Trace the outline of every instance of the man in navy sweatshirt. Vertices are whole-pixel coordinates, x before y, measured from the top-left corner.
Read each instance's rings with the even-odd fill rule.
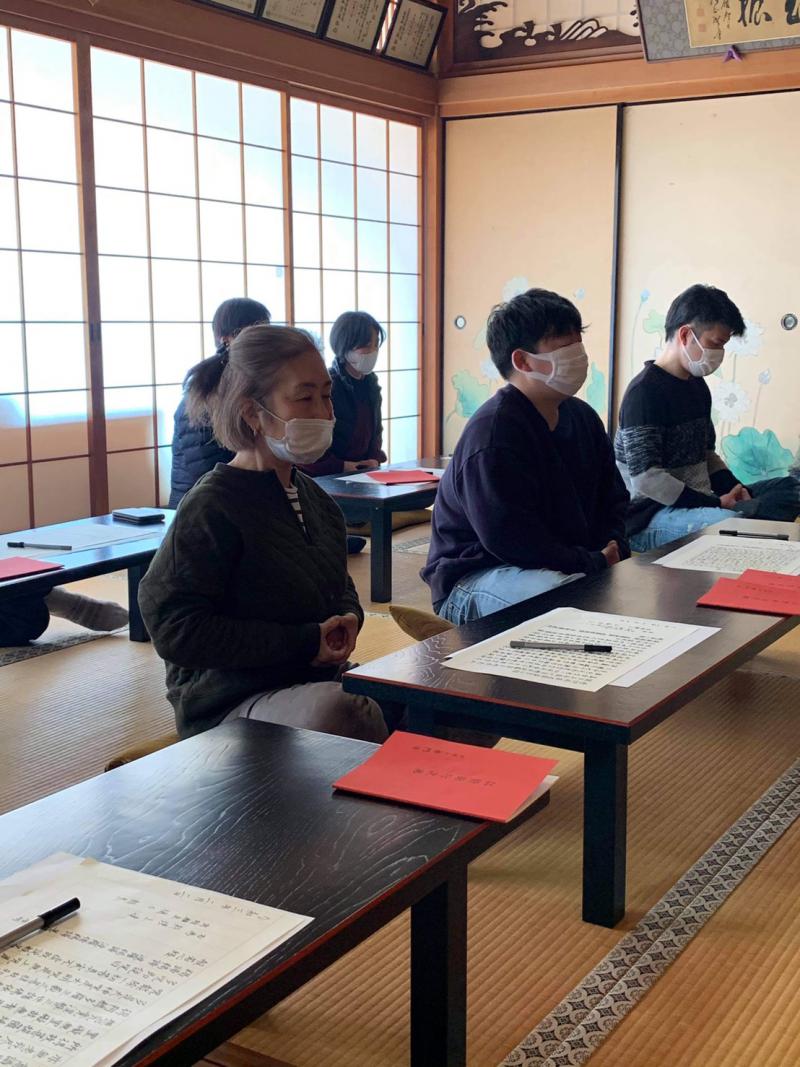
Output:
[[[570,301],[552,292],[534,288],[491,311],[486,336],[493,362],[507,383],[475,413],[465,428],[440,485],[433,513],[431,548],[421,575],[430,586],[435,611],[457,625],[481,617],[586,575],[596,574],[630,555],[625,535],[625,515],[629,497],[615,463],[611,443],[596,412],[575,396],[585,381],[589,361],[581,339],[583,328],[580,313]]]

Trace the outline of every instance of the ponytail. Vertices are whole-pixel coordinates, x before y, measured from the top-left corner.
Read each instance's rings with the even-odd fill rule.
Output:
[[[187,372],[183,384],[185,395],[185,409],[191,425],[196,426],[207,425],[210,421],[209,401],[219,388],[221,379],[228,362],[228,342],[220,341],[213,356],[196,364]]]
[[[229,351],[220,345],[215,355],[192,368],[186,378],[185,408],[192,425],[211,424],[215,438],[223,447],[235,452],[254,447],[255,433],[244,417],[244,410],[251,401],[264,403],[278,383],[287,364],[310,351],[321,359],[317,348],[309,333],[294,328],[253,325],[242,330],[231,343]]]
[[[249,298],[229,298],[217,308],[213,318],[212,327],[217,346],[214,356],[202,361],[191,368],[186,375],[183,384],[184,390],[185,410],[191,424],[195,426],[207,425],[211,422],[210,401],[219,389],[223,374],[228,363],[230,342],[243,328],[256,324],[269,324],[271,314],[262,303]]]

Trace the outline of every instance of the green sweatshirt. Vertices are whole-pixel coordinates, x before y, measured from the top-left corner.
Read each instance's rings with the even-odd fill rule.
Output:
[[[172,525],[140,585],[139,604],[155,648],[166,663],[167,696],[173,706],[179,735],[188,736],[218,725],[237,704],[258,692],[335,677],[335,668],[311,668],[319,646],[319,623],[336,614],[354,613],[362,624],[363,614],[353,582],[347,572],[345,523],[337,505],[313,480],[298,472],[293,474],[307,532],[303,530],[275,472],[254,472],[219,464],[185,496]]]

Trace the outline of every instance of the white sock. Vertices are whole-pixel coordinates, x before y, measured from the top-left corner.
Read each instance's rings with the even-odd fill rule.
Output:
[[[111,631],[126,625],[129,620],[128,611],[114,602],[98,600],[55,587],[46,598],[46,603],[52,615],[61,617],[92,630],[99,631]]]

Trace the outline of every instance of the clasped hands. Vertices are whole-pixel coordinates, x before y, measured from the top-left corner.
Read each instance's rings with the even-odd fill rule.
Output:
[[[723,508],[733,510],[737,503],[752,500],[751,493],[740,483],[727,493],[720,496],[720,503]]]
[[[352,473],[361,471],[379,470],[380,464],[376,459],[366,459],[358,461],[344,461],[343,466],[344,473]]]
[[[354,649],[358,633],[359,622],[357,616],[351,613],[333,616],[319,624],[320,634],[320,640],[318,652],[311,665],[315,667],[323,667],[343,664],[347,660]]]

